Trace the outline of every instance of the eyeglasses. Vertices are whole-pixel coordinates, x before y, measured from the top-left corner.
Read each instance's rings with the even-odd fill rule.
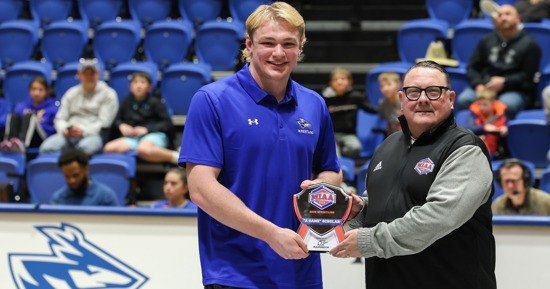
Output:
[[[514,185],[516,185],[520,180],[521,182],[522,178],[517,178],[519,179],[504,179],[503,178],[502,183],[506,184],[511,183]]]
[[[419,99],[421,95],[422,91],[424,91],[428,99],[432,101],[439,99],[442,93],[443,89],[450,90],[450,88],[445,86],[429,86],[423,89],[418,87],[412,86],[408,87],[403,87],[402,89],[404,92],[406,97],[411,101],[415,101]]]

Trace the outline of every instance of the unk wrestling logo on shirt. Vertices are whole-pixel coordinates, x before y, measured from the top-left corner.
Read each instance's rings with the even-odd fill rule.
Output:
[[[312,129],[313,125],[303,118],[299,118],[297,121],[297,122],[300,127],[298,130],[299,133],[310,134],[314,134],[314,132]]]
[[[86,288],[102,289],[115,288],[138,289],[147,281],[147,277],[116,258],[89,241],[81,230],[74,226],[63,223],[59,226],[39,226],[35,228],[47,238],[51,252],[45,254],[31,253],[9,253],[9,264],[14,283],[18,289],[61,288],[81,289]]]

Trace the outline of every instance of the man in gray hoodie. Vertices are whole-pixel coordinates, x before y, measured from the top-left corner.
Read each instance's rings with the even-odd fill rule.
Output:
[[[118,110],[118,97],[115,91],[104,82],[99,80],[100,74],[100,70],[97,62],[90,60],[83,60],[78,67],[77,76],[81,83],[69,89],[63,96],[61,100],[61,104],[55,119],[54,123],[57,133],[47,138],[40,147],[40,154],[45,153],[58,152],[67,147],[72,147],[83,150],[90,156],[102,150],[103,142],[101,135],[101,130],[110,128]]]

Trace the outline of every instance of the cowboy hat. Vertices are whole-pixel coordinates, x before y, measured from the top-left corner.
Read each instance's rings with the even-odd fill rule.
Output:
[[[426,60],[431,60],[436,62],[441,65],[446,66],[455,67],[459,65],[459,63],[457,60],[449,58],[448,57],[442,42],[440,41],[432,41],[429,46],[427,50],[425,58],[419,58],[415,60],[418,62]]]
[[[498,10],[500,7],[500,5],[491,0],[481,0],[479,4],[481,10],[492,18],[497,18],[498,14]]]

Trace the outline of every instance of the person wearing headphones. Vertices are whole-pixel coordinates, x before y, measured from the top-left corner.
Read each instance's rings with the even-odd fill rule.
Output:
[[[528,215],[532,214],[539,215],[550,215],[550,194],[539,189],[532,187],[532,177],[530,172],[526,165],[521,160],[515,159],[507,159],[502,164],[497,177],[497,181],[503,189],[504,194],[496,199],[492,205],[493,214],[515,214]]]

